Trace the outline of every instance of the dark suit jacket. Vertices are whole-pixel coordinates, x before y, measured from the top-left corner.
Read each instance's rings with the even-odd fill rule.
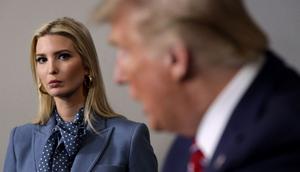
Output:
[[[226,127],[210,163],[206,165],[205,172],[300,172],[300,79],[298,74],[288,67],[271,52],[266,52],[266,62],[254,81],[235,109]],[[173,164],[173,169],[164,172],[177,172],[176,169],[186,167],[186,161],[187,157],[183,157],[183,162],[179,158],[170,163],[170,157],[168,157],[164,169]],[[181,148],[188,152],[188,145]],[[187,142],[186,140],[180,139],[176,142]],[[171,148],[171,152],[179,152]]]
[[[75,159],[72,167],[71,172],[92,172],[96,171],[103,172],[157,172],[157,161],[149,140],[149,133],[147,127],[143,124],[132,122],[120,117],[105,119],[97,117],[94,126],[99,133],[92,132],[90,129],[89,133]],[[45,126],[29,124],[13,129],[11,134],[4,167],[4,172],[33,172],[37,171],[37,167],[45,144],[51,133],[51,129],[55,126],[55,119],[51,118]]]

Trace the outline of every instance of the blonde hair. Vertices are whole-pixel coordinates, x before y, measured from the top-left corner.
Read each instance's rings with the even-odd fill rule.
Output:
[[[100,69],[96,50],[91,36],[87,28],[82,24],[78,22],[71,18],[63,17],[65,18],[59,18],[44,25],[37,30],[33,37],[31,47],[31,67],[33,76],[36,86],[38,94],[39,100],[38,114],[37,119],[33,122],[41,125],[46,123],[49,119],[53,110],[55,103],[53,97],[41,90],[43,89],[37,75],[36,70],[36,63],[35,59],[36,53],[36,47],[38,39],[46,35],[59,35],[64,36],[72,40],[74,48],[80,55],[82,59],[83,64],[88,70],[90,79],[86,82],[90,82],[88,88],[86,88],[87,93],[86,96],[86,100],[84,110],[85,121],[93,128],[92,122],[94,115],[98,115],[104,117],[111,117],[117,115],[112,109],[109,104],[106,97],[104,85]]]
[[[213,64],[234,65],[241,65],[250,61],[260,58],[259,55],[267,49],[268,43],[266,36],[257,26],[247,13],[244,5],[241,0],[151,0],[105,0],[96,10],[95,16],[98,21],[111,22],[114,18],[121,8],[127,8],[128,12],[135,16],[142,14],[140,20],[137,24],[140,36],[148,43],[153,43],[157,49],[167,47],[162,44],[170,44],[175,36],[181,40],[187,47],[194,57],[194,61],[205,61]]]

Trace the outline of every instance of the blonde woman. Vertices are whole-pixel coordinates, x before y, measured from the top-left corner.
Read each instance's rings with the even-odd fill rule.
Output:
[[[39,98],[39,109],[38,116],[33,124],[28,124],[12,129],[4,167],[4,172],[26,172],[41,171],[46,172],[59,171],[86,172],[90,171],[113,172],[153,172],[157,171],[157,162],[149,140],[149,133],[147,127],[143,124],[130,121],[115,113],[109,105],[107,101],[97,56],[94,44],[89,32],[85,26],[71,18],[59,18],[41,27],[34,35],[31,48],[31,64],[33,76],[36,84]]]

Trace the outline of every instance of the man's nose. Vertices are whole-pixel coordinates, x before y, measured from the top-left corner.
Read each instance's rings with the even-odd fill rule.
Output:
[[[128,83],[127,82],[127,76],[124,64],[124,60],[126,60],[124,56],[123,58],[118,52],[117,58],[116,56],[116,61],[114,70],[114,74],[113,78],[116,83],[120,84],[120,85]]]

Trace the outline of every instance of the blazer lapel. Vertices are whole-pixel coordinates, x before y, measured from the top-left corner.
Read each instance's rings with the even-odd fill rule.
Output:
[[[105,120],[101,119],[98,119],[98,120],[94,126],[95,126],[96,131],[100,131],[99,133],[95,133],[90,128],[88,131],[88,135],[84,143],[83,142],[83,146],[77,154],[72,167],[71,172],[79,172],[86,171],[88,172],[92,170],[95,165],[99,160],[102,156],[106,148],[109,143],[110,137],[114,129],[113,127],[104,129],[102,128],[105,128]]]
[[[47,123],[47,124],[43,126],[37,127],[37,129],[34,134],[34,142],[33,140],[34,146],[34,154],[35,168],[38,169],[38,164],[40,160],[41,155],[45,144],[46,144],[47,140],[50,136],[52,128],[54,128],[55,124],[55,120],[54,117],[51,117]]]

